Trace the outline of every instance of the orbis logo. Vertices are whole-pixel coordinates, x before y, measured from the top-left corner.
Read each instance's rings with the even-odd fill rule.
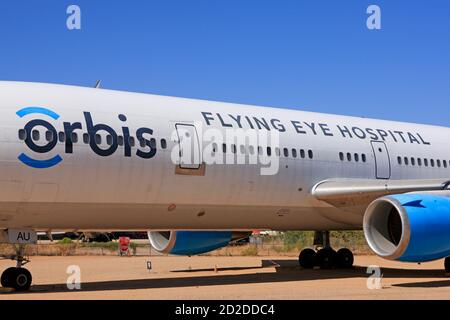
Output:
[[[135,135],[136,139],[131,136],[129,127],[122,126],[122,131],[120,135],[110,126],[100,123],[95,125],[90,112],[83,112],[84,118],[84,125],[80,122],[63,122],[63,130],[58,133],[57,129],[48,121],[41,119],[34,119],[29,121],[24,127],[19,136],[25,143],[30,150],[39,154],[45,154],[50,152],[55,148],[59,141],[65,144],[64,150],[65,154],[72,154],[74,151],[74,144],[79,141],[78,134],[82,135],[81,143],[89,144],[91,150],[96,154],[103,157],[107,157],[113,155],[117,150],[119,146],[123,146],[124,157],[132,157],[132,149],[135,145],[139,145],[136,154],[139,158],[148,159],[153,158],[157,152],[155,139],[148,137],[153,135],[153,130],[145,127],[137,129]],[[19,155],[18,159],[29,167],[41,169],[54,167],[63,161],[62,155],[57,155],[45,160],[38,160],[31,157],[24,153]],[[49,120],[56,121],[60,119],[60,115],[50,109],[43,107],[27,107],[15,112],[21,118],[39,115],[44,116]],[[34,136],[40,126],[46,130],[45,139],[39,139],[40,135]],[[101,145],[101,137],[98,133],[103,131],[107,133],[107,143]],[[117,118],[123,125],[127,120],[125,115],[121,114]],[[45,144],[37,144],[38,141],[45,141]]]

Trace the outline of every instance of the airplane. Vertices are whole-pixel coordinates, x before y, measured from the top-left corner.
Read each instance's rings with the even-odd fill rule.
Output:
[[[445,258],[444,269],[450,273],[450,151],[447,147],[450,129],[443,127],[235,104],[64,85],[0,81],[0,243],[15,244],[16,254],[6,257],[15,260],[17,265],[2,272],[1,285],[21,291],[30,289],[33,275],[23,266],[30,261],[25,256],[25,246],[37,243],[37,232],[74,231],[99,232],[124,231],[147,231],[151,245],[162,253],[192,256],[227,246],[231,241],[246,238],[254,230],[286,231],[291,230],[315,230],[314,242],[320,250],[306,248],[299,253],[299,265],[304,268],[352,268],[353,252],[343,247],[336,251],[330,244],[330,230],[363,230],[368,244],[377,255],[386,259],[408,262],[423,262]]]

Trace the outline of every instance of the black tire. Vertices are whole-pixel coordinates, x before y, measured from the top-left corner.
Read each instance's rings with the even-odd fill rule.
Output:
[[[20,291],[26,291],[30,288],[32,281],[32,276],[30,272],[26,269],[22,268],[16,268],[12,274],[11,283],[11,285],[15,290]]]
[[[450,273],[450,257],[447,257],[445,260],[444,264],[445,270],[446,273]]]
[[[16,268],[12,267],[7,269],[2,273],[1,279],[1,283],[2,287],[6,288],[10,288],[12,287],[12,283],[11,280],[13,277]]]
[[[318,266],[322,269],[331,269],[335,267],[336,267],[336,251],[335,251],[331,248],[323,248],[316,253],[315,258],[315,265]]]
[[[353,253],[348,249],[347,248],[343,248],[337,251],[337,265],[339,268],[348,269],[353,267],[354,259]]]
[[[312,269],[314,266],[316,252],[312,249],[308,248],[301,251],[299,257],[299,263],[302,268],[308,269]]]

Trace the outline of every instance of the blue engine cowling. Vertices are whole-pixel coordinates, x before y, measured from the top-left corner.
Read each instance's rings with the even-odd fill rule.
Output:
[[[247,232],[217,231],[149,231],[148,235],[151,245],[159,252],[167,254],[180,255],[188,255],[188,256],[200,254],[208,252],[227,246],[232,241],[242,239],[247,237],[251,234]]]
[[[373,251],[380,256],[387,259],[408,262],[423,262],[435,260],[450,256],[450,194],[444,191],[440,193],[415,193],[387,196],[376,200],[367,208],[364,218],[364,231],[367,242]]]

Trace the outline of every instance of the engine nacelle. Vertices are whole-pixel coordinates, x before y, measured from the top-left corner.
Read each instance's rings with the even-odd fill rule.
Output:
[[[148,236],[151,244],[157,251],[165,254],[182,255],[188,255],[188,256],[200,254],[208,252],[227,246],[232,241],[242,239],[248,237],[252,233],[246,232],[218,231],[149,231]]]
[[[379,256],[387,259],[408,262],[422,262],[436,260],[450,256],[450,199],[447,192],[440,195],[436,193],[422,194],[410,193],[383,197],[372,202],[367,209],[364,218],[364,231],[367,242],[373,251]]]

